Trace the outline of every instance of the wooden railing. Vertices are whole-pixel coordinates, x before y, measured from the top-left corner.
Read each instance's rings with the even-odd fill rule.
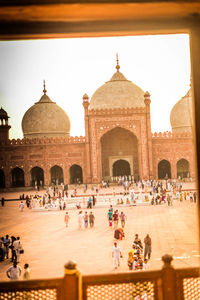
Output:
[[[194,268],[174,269],[171,263],[173,257],[166,255],[162,257],[164,264],[163,269],[156,271],[144,271],[110,274],[86,275],[82,276],[76,267],[76,263],[70,262],[65,265],[65,274],[63,278],[54,279],[32,280],[22,281],[0,282],[0,299],[4,300],[11,299],[23,300],[26,299],[32,300],[36,299],[69,300],[95,300],[100,299],[111,300],[144,299],[167,300],[200,300],[200,272],[199,268]]]

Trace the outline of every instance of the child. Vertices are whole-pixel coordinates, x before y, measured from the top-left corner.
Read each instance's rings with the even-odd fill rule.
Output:
[[[68,226],[69,218],[70,218],[68,214],[68,212],[66,212],[64,220],[66,225],[67,228]]]
[[[112,209],[109,209],[108,214],[109,226],[112,227],[112,217],[113,213]]]
[[[24,270],[23,279],[26,280],[30,279],[30,271],[29,264],[26,263],[24,266]]]
[[[133,269],[133,255],[132,251],[129,251],[128,254],[128,259],[127,263],[130,271],[131,270]]]
[[[147,270],[148,266],[147,264],[148,260],[146,259],[144,259],[143,266],[143,270]]]

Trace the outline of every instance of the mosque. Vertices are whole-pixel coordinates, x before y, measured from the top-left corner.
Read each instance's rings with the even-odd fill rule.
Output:
[[[8,122],[9,117],[6,111],[1,107],[0,112],[0,188],[29,187],[37,185],[46,186],[51,184],[100,183],[103,179],[112,181],[118,176],[126,175],[135,179],[170,179],[195,177],[195,167],[192,130],[193,126],[192,109],[192,93],[190,89],[186,95],[176,103],[171,112],[170,117],[172,132],[156,133],[152,134],[151,127],[150,100],[150,94],[130,81],[119,71],[120,67],[117,59],[116,71],[110,80],[97,89],[91,99],[84,93],[83,99],[85,130],[85,136],[75,137],[70,136],[70,120],[65,111],[49,98],[44,84],[43,94],[39,101],[29,108],[25,113],[22,120],[23,139],[9,139],[9,131],[11,127]]]

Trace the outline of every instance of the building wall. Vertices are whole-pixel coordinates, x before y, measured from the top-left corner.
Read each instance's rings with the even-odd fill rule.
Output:
[[[44,172],[44,183],[46,186],[49,185],[51,180],[50,175],[50,170],[52,166],[58,165],[63,169],[64,181],[65,184],[70,182],[70,177],[69,170],[72,165],[76,164],[82,167],[83,175],[83,181],[85,181],[84,174],[85,176],[87,167],[85,163],[85,141],[83,137],[77,138],[57,138],[47,139],[19,140],[15,140],[9,141],[9,143],[1,146],[0,151],[0,168],[4,171],[6,179],[6,187],[11,187],[11,172],[15,167],[19,167],[24,171],[25,177],[25,186],[30,186],[31,180],[31,169],[36,166],[42,168]]]
[[[88,120],[89,124],[89,136],[90,150],[91,172],[92,182],[100,182],[102,178],[102,163],[101,142],[101,138],[107,133],[113,129],[117,127],[128,130],[131,133],[137,138],[138,150],[138,154],[139,174],[140,178],[149,178],[148,150],[147,135],[147,131],[146,112],[145,108],[131,109],[117,109],[109,110],[89,111],[89,116]]]
[[[152,138],[153,156],[153,162],[154,178],[158,178],[158,165],[160,161],[165,160],[169,161],[171,166],[171,172],[172,178],[177,178],[177,162],[181,159],[186,159],[189,163],[189,167],[190,177],[195,178],[195,163],[194,158],[195,158],[193,137],[191,133],[182,133],[178,134],[164,133],[160,133],[158,134],[154,134]]]

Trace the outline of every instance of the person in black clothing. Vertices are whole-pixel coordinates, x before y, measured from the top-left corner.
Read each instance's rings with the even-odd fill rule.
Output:
[[[92,197],[93,206],[95,206],[95,201],[96,203],[95,199],[95,196],[93,194]]]
[[[16,239],[14,236],[11,236],[11,245],[9,247],[11,250],[11,255],[12,253],[11,260],[13,262],[17,260],[16,252],[14,248],[13,244]]]
[[[1,204],[3,208],[5,201],[4,197],[3,196],[1,199]]]
[[[4,261],[4,238],[2,238],[4,237],[0,238],[0,261]]]

